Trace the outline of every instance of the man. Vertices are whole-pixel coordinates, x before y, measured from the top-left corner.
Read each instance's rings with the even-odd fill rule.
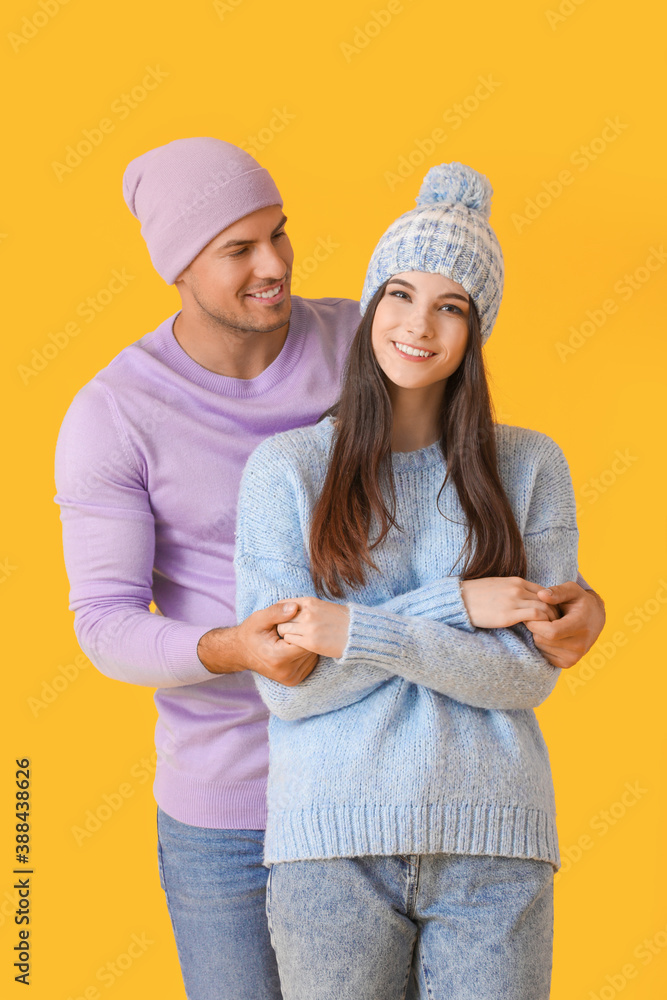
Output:
[[[181,294],[182,310],[122,352],[78,394],[68,412],[57,444],[56,475],[76,632],[82,648],[101,671],[111,677],[156,687],[158,763],[154,788],[158,806],[160,869],[189,1000],[279,1000],[280,988],[264,910],[267,870],[261,866],[267,765],[267,714],[254,686],[253,671],[288,685],[298,684],[314,668],[317,657],[283,643],[275,627],[295,615],[296,604],[276,605],[235,624],[233,561],[236,495],[247,455],[269,434],[314,422],[336,399],[344,358],[360,317],[357,302],[339,299],[306,300],[289,296],[293,257],[280,195],[268,172],[242,150],[210,137],[175,141],[134,159],[124,175],[124,197],[141,226],[155,268]],[[593,644],[605,620],[598,596],[569,581],[537,597],[562,608],[561,620],[528,624],[540,649],[555,666],[569,667]],[[160,614],[149,612],[152,599]]]

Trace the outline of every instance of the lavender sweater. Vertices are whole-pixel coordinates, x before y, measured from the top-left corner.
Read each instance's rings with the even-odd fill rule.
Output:
[[[266,779],[268,767],[267,712],[249,671],[214,677],[199,661],[196,651],[199,638],[212,627],[235,625],[234,534],[239,481],[248,456],[262,440],[280,431],[312,424],[337,396],[344,358],[359,320],[358,303],[342,299],[305,300],[295,296],[287,341],[277,359],[258,378],[243,380],[217,375],[198,365],[180,347],[173,335],[173,316],[117,356],[77,394],[63,422],[56,453],[56,480],[77,638],[86,655],[106,676],[157,688],[156,746],[159,756],[154,789],[158,804],[176,820],[204,827],[261,829],[266,822]],[[153,600],[159,614],[149,612]]]

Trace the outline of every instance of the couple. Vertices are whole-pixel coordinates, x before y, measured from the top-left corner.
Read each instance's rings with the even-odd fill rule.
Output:
[[[296,997],[365,996],[547,997],[550,968],[552,875],[558,860],[549,760],[532,709],[597,637],[605,620],[596,595],[574,583],[577,535],[569,471],[559,448],[544,434],[492,423],[481,349],[493,326],[502,291],[502,254],[488,222],[491,188],[477,172],[453,163],[430,171],[415,209],[398,219],[373,253],[360,308],[351,300],[290,300],[291,251],[279,193],[268,173],[243,151],[214,139],[190,139],[155,149],[129,164],[123,187],[158,272],[181,293],[182,310],[124,351],[76,396],[60,432],[56,471],[75,626],[84,652],[108,676],[156,687],[160,869],[190,999]],[[268,830],[262,867],[267,759],[266,713],[252,676],[272,713]],[[236,555],[238,626],[235,617],[234,526],[241,473],[251,452],[241,487]]]

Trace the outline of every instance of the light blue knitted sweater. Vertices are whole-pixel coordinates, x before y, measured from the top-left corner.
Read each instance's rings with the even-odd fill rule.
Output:
[[[548,753],[533,710],[550,694],[560,673],[538,653],[528,628],[478,629],[470,623],[453,569],[465,536],[465,517],[451,482],[440,497],[441,515],[435,503],[447,469],[438,444],[413,452],[392,454],[399,525],[372,554],[379,570],[369,571],[364,588],[344,594],[350,613],[349,639],[341,659],[321,657],[311,675],[293,688],[254,674],[259,692],[272,713],[269,725],[270,763],[264,863],[345,856],[448,852],[536,858],[559,866],[554,797]],[[323,484],[333,433],[333,421],[328,417],[320,424],[279,434],[264,441],[251,455],[243,475],[239,501],[236,559],[238,620],[281,599],[314,595],[307,550],[312,511]],[[577,578],[577,535],[573,490],[567,462],[557,444],[541,432],[505,425],[495,425],[500,475],[525,543],[529,579],[546,586]]]

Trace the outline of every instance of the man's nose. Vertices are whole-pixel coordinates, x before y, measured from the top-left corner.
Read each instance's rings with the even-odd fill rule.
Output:
[[[257,246],[256,257],[254,263],[254,271],[260,277],[281,278],[285,276],[287,268],[287,264],[279,252],[277,247],[268,241],[267,243],[262,243]]]

